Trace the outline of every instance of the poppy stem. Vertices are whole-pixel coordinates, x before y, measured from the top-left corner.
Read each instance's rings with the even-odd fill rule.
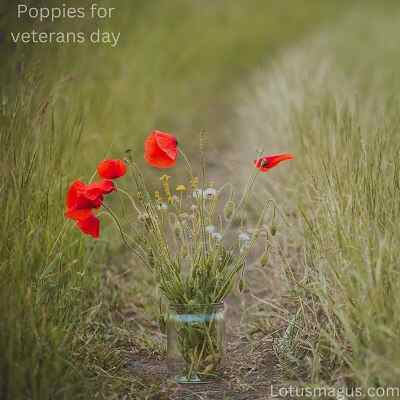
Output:
[[[179,147],[180,153],[181,153],[186,165],[186,168],[189,174],[191,179],[193,179],[193,169],[189,159],[182,149],[183,148]]]
[[[260,171],[256,169],[256,171],[251,174],[245,189],[239,202],[237,207],[235,207],[233,214],[226,227],[225,226],[224,235],[226,234],[226,233],[230,228],[236,216],[239,212],[246,202],[249,195],[251,191],[260,172]]]
[[[117,191],[122,193],[127,196],[135,210],[137,211],[138,215],[142,214],[141,213],[140,209],[137,206],[132,196],[126,191],[119,187],[117,187]]]
[[[124,243],[129,249],[134,251],[135,250],[129,243],[126,238],[126,236],[127,236],[123,230],[118,218],[110,208],[104,204],[103,203],[103,207],[112,218],[116,224],[119,231],[121,235],[121,237]]]
[[[92,175],[89,181],[89,184],[92,183],[92,182],[94,179],[97,173],[97,170],[95,170],[95,171]]]

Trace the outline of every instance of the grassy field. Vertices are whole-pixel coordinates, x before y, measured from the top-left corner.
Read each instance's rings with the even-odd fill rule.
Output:
[[[141,316],[145,312],[156,318],[155,295],[149,279],[127,271],[129,260],[110,232],[98,244],[83,238],[63,220],[64,192],[73,177],[89,178],[98,160],[107,155],[119,156],[129,147],[141,158],[143,137],[154,127],[178,133],[191,155],[195,153],[192,136],[204,127],[211,132],[217,149],[235,148],[242,159],[261,142],[273,149],[297,150],[297,167],[291,177],[280,173],[267,189],[279,197],[283,185],[291,189],[284,192],[296,214],[293,231],[284,232],[295,237],[305,257],[280,261],[293,284],[289,289],[289,309],[298,308],[290,335],[283,335],[285,354],[278,354],[289,378],[307,382],[337,384],[346,380],[362,386],[399,384],[400,357],[397,333],[400,323],[397,313],[399,230],[395,222],[399,214],[400,172],[398,130],[398,68],[400,62],[395,39],[399,33],[400,8],[389,0],[383,8],[371,2],[356,3],[319,1],[249,1],[192,2],[183,0],[118,2],[118,14],[102,28],[122,31],[121,45],[114,49],[101,47],[13,48],[7,40],[0,43],[1,59],[0,74],[0,216],[2,220],[0,242],[0,397],[11,399],[58,399],[119,398],[123,393],[132,398],[150,398],[160,392],[160,382],[143,382],[127,369],[127,354],[133,350],[160,353],[160,343],[148,337]],[[2,19],[2,29],[15,29],[8,20]],[[83,22],[83,29],[92,30],[91,24]],[[4,11],[14,5],[4,2]]]
[[[270,188],[288,203],[293,203],[293,183],[296,188],[296,205],[299,215],[293,218],[291,236],[296,237],[303,250],[303,256],[294,260],[288,256],[283,264],[286,275],[291,284],[288,290],[288,304],[297,306],[288,317],[289,328],[281,334],[281,346],[277,352],[288,380],[306,384],[345,385],[362,387],[367,394],[368,388],[397,386],[400,381],[400,367],[398,328],[398,267],[399,231],[397,221],[399,210],[399,136],[398,91],[400,82],[396,73],[400,62],[400,57],[392,38],[397,35],[400,10],[395,3],[387,2],[385,7],[354,8],[328,29],[324,28],[282,53],[274,65],[257,74],[245,91],[247,98],[239,109],[239,131],[245,126],[253,128],[247,143],[256,143],[265,138],[271,147],[297,149],[297,169],[292,177],[282,177],[284,184],[283,196],[279,186]]]

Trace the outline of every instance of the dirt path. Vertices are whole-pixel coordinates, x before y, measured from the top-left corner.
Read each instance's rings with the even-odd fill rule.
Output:
[[[130,354],[128,364],[129,371],[149,385],[160,384],[159,392],[148,398],[153,399],[184,400],[194,399],[215,400],[240,400],[249,399],[253,400],[270,399],[271,387],[281,382],[279,364],[273,349],[273,339],[272,335],[260,333],[251,336],[247,323],[243,321],[243,314],[256,304],[249,291],[243,295],[245,300],[241,302],[237,295],[230,296],[226,302],[226,345],[224,374],[221,380],[211,383],[195,385],[178,385],[168,377],[168,373],[166,365],[165,354],[160,354],[157,358],[140,350],[137,354]]]
[[[284,300],[288,285],[283,272],[285,263],[294,266],[298,265],[302,255],[302,239],[296,229],[292,230],[287,224],[295,225],[298,221],[294,205],[284,199],[291,177],[284,168],[275,172],[273,177],[262,176],[263,182],[257,194],[263,199],[274,198],[281,204],[285,214],[284,219],[277,221],[277,232],[273,239],[274,244],[267,265],[261,267],[257,260],[253,260],[246,274],[246,288],[243,294],[235,293],[228,298],[226,325],[227,330],[225,372],[222,380],[212,384],[190,385],[178,385],[169,379],[164,352],[152,353],[146,350],[146,345],[130,351],[127,357],[127,367],[129,374],[140,379],[145,386],[156,388],[146,397],[136,398],[179,400],[177,399],[196,399],[213,400],[223,399],[240,400],[245,399],[254,400],[271,398],[271,388],[281,385],[283,381],[280,372],[279,363],[273,348],[274,335],[286,326],[285,319],[291,313],[284,307],[277,311]],[[233,135],[238,139],[224,157],[225,165],[221,170],[220,157],[217,151],[208,153],[210,178],[217,183],[227,181],[226,176],[233,176],[238,187],[245,182],[248,172],[259,142],[263,142],[268,153],[291,150],[291,139],[289,135],[275,134],[290,128],[290,118],[284,114],[284,109],[289,109],[291,104],[279,83],[280,77],[274,69],[256,77],[251,84],[256,90],[255,94],[248,90],[249,99],[239,106],[236,118],[230,115]],[[283,57],[289,65],[299,56],[295,50]],[[240,134],[252,128],[250,120],[256,124],[251,135]],[[165,337],[155,330],[154,337],[165,342]],[[275,98],[276,103],[270,104],[270,98]],[[260,85],[259,79],[264,81],[264,86]]]
[[[153,358],[133,357],[129,365],[131,372],[146,382],[161,382],[160,393],[151,399],[187,400],[192,399],[227,399],[238,400],[247,399],[258,400],[270,398],[271,385],[279,383],[279,372],[276,366],[276,360],[273,355],[271,338],[265,337],[258,341],[256,346],[245,338],[240,337],[230,337],[226,350],[226,365],[223,378],[219,381],[211,384],[187,385],[178,385],[167,378],[167,372],[164,360],[154,360]]]

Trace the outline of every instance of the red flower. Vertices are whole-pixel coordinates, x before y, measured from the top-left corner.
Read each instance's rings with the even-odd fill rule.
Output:
[[[99,237],[100,229],[100,222],[98,218],[92,213],[89,213],[87,217],[86,218],[77,220],[77,225],[82,232],[86,234],[90,235],[97,239]]]
[[[102,205],[104,196],[116,190],[112,181],[108,180],[104,180],[98,183],[94,183],[86,185],[78,179],[70,187],[67,194],[67,198],[66,202],[67,208],[65,215],[68,218],[76,221],[77,225],[81,230],[83,232],[97,238],[99,237],[99,232],[100,222],[93,213],[92,209],[97,209]]]
[[[283,153],[279,154],[266,156],[264,156],[254,161],[255,166],[262,172],[266,172],[272,168],[276,166],[281,162],[286,160],[290,160],[295,159],[293,155],[289,153]]]
[[[86,184],[85,190],[86,196],[90,199],[99,199],[101,196],[101,200],[104,194],[108,194],[116,190],[116,188],[114,184],[111,180],[103,180],[98,183],[94,183],[87,185]]]
[[[162,169],[167,168],[171,168],[176,164],[176,160],[178,155],[177,140],[174,136],[168,133],[160,131],[155,130],[148,136],[145,142],[145,152],[144,157],[147,162],[154,167]]]
[[[98,208],[102,205],[103,199],[103,195],[110,193],[116,189],[112,181],[104,180],[99,183],[94,183],[87,185],[77,179],[70,187],[67,194],[67,199],[66,203],[68,210],[78,210]]]
[[[115,160],[109,159],[111,160],[104,160],[97,165],[97,170],[99,174],[102,178],[109,179],[116,179],[125,175],[127,170],[127,167],[125,163],[121,160]]]

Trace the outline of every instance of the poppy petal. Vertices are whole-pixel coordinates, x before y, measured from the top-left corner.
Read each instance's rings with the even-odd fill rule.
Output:
[[[177,140],[174,136],[164,132],[158,131],[153,131],[147,138],[144,145],[145,151],[144,157],[147,162],[152,166],[160,169],[169,168],[173,167],[176,163],[176,159],[178,154],[177,144]]]
[[[108,194],[113,192],[117,190],[112,180],[109,180],[105,179],[100,182],[99,185],[104,194]]]
[[[83,220],[89,217],[89,216],[92,212],[91,209],[79,209],[81,210],[73,209],[68,209],[65,214],[66,218],[78,221],[79,220]]]
[[[84,183],[79,180],[75,180],[70,186],[67,193],[66,204],[68,209],[69,208],[74,207],[77,201],[79,191],[83,190],[85,186]]]
[[[87,218],[83,219],[77,221],[77,225],[80,230],[84,233],[93,237],[97,239],[99,237],[100,231],[100,222],[98,218],[94,215],[91,212]]]
[[[290,160],[294,159],[294,156],[290,153],[282,153],[273,155],[265,156],[264,156],[254,161],[255,166],[262,172],[266,172],[271,169],[278,165],[281,162],[286,160]]]
[[[152,133],[154,133],[155,139],[160,149],[172,160],[176,160],[178,153],[177,143],[177,139],[172,135],[164,132],[158,131],[156,131]]]
[[[98,173],[102,178],[109,179],[116,179],[125,175],[127,170],[127,167],[124,161],[120,160],[116,159],[118,160],[108,159],[110,160],[104,160],[98,164],[97,169]]]
[[[78,220],[84,218],[90,210],[99,208],[103,203],[104,194],[108,194],[116,190],[116,188],[113,182],[109,180],[103,180],[100,182],[87,185],[78,180],[71,184],[68,190],[66,202],[67,210],[65,214],[66,218]]]
[[[102,201],[102,197],[104,194],[108,194],[116,190],[116,188],[114,184],[111,180],[102,180],[101,182],[93,183],[89,185],[87,185],[85,189],[85,193],[88,198],[93,201],[97,201],[100,197]]]

